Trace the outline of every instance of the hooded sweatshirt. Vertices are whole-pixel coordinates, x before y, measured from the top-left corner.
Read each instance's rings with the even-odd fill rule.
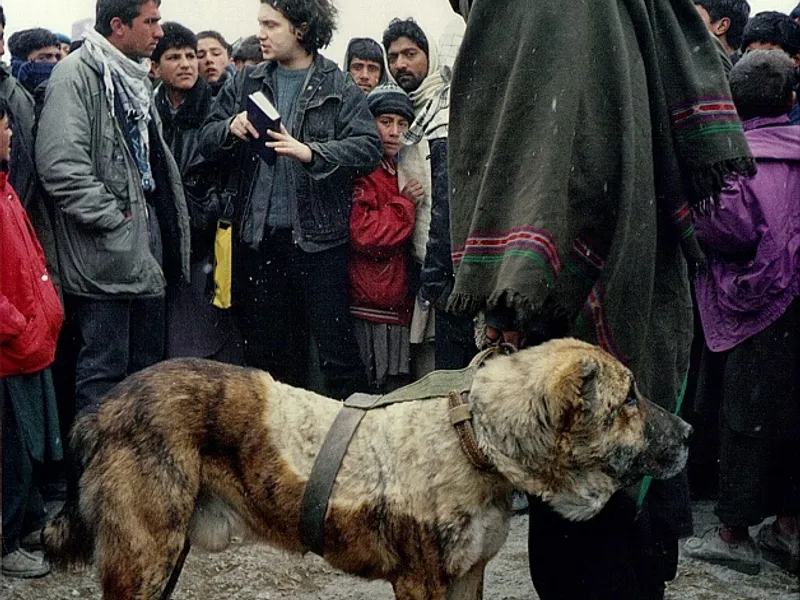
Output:
[[[800,127],[789,125],[788,115],[775,118],[756,118],[744,122],[745,135],[757,163],[758,173],[750,179],[739,177],[731,180],[717,202],[706,211],[695,215],[695,225],[698,238],[707,248],[708,268],[696,277],[696,295],[702,324],[709,348],[716,352],[727,350],[765,329],[777,320],[800,293],[800,139]]]

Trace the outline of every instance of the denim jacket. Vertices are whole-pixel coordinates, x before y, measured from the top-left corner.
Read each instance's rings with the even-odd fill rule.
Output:
[[[354,178],[371,172],[380,164],[382,149],[375,122],[368,108],[364,94],[332,61],[316,54],[295,108],[291,130],[294,136],[313,150],[313,161],[307,165],[291,160],[290,187],[294,196],[292,206],[295,241],[306,251],[321,250],[347,242]],[[274,74],[277,64],[267,61],[255,67],[242,70],[222,88],[200,133],[200,152],[208,159],[227,165],[235,193],[234,207],[241,241],[254,249],[258,247],[265,234],[269,194],[256,193],[259,169],[269,169],[268,179],[275,169],[268,166],[243,143],[229,133],[231,118],[245,109],[246,95],[260,89],[274,103]]]

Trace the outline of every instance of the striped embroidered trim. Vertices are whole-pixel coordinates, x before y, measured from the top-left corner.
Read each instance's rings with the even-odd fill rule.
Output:
[[[605,265],[605,259],[596,250],[586,237],[579,235],[574,241],[569,255],[570,259],[569,266],[573,266],[586,277],[593,282],[596,281],[598,273],[602,271]]]
[[[452,252],[453,263],[456,268],[462,263],[499,263],[512,256],[518,256],[531,259],[544,266],[550,278],[554,279],[561,267],[555,244],[549,232],[528,226],[523,226],[505,232],[493,233],[472,233],[464,246],[454,248]]]
[[[396,311],[355,306],[350,306],[350,312],[353,317],[372,322],[378,322],[390,325],[406,325],[408,321],[407,316]]]
[[[693,131],[686,133],[675,133],[674,137],[682,142],[689,142],[711,134],[730,133],[742,132],[741,124],[730,122],[729,123],[713,125],[705,125]]]
[[[616,342],[605,314],[603,297],[604,297],[603,289],[600,284],[596,284],[592,290],[582,310],[587,324],[591,329],[597,344],[606,351],[624,364],[628,364],[626,357]]]
[[[684,203],[676,212],[671,215],[671,218],[678,232],[681,239],[687,238],[694,234],[694,225],[690,208],[688,203]]]
[[[732,131],[741,131],[741,125],[734,105],[730,97],[724,96],[710,96],[672,107],[670,111],[674,135],[684,141],[710,134]]]
[[[730,97],[724,96],[712,96],[699,99],[672,107],[670,111],[674,129],[680,129],[699,126],[699,124],[712,120],[732,120],[739,121],[735,106]]]

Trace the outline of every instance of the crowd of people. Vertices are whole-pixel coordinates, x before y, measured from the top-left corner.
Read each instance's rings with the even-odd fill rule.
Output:
[[[171,357],[201,357],[266,370],[279,380],[343,399],[356,392],[387,393],[435,369],[464,368],[481,347],[506,341],[520,347],[566,335],[596,343],[633,369],[642,391],[669,411],[685,411],[707,426],[703,444],[719,454],[718,527],[684,543],[685,554],[747,573],[759,572],[762,555],[795,572],[800,558],[800,383],[798,379],[800,264],[800,110],[796,95],[800,57],[800,11],[751,14],[747,0],[631,0],[574,9],[569,20],[556,0],[521,0],[500,13],[490,0],[450,0],[467,24],[464,35],[435,40],[411,17],[387,22],[381,39],[352,38],[340,66],[322,53],[335,32],[337,10],[330,0],[261,0],[257,5],[258,33],[232,45],[216,30],[196,32],[177,22],[161,22],[159,0],[97,0],[95,26],[80,41],[40,28],[19,31],[7,39],[11,65],[0,68],[0,372],[2,380],[2,571],[7,577],[39,577],[49,573],[38,535],[47,518],[42,495],[57,493],[71,422],[130,374]],[[614,496],[599,516],[585,523],[568,523],[536,498],[529,498],[531,576],[540,598],[657,599],[676,573],[679,539],[692,535],[688,480],[685,474],[666,482],[647,482]],[[261,91],[280,114],[279,128],[258,131],[249,97]],[[576,577],[555,586],[551,573],[569,560]],[[775,516],[753,539],[747,529]],[[7,22],[0,6],[0,42]]]

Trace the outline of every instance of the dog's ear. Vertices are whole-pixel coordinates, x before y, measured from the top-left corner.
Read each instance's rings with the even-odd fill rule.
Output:
[[[562,366],[559,376],[555,378],[558,389],[554,391],[554,396],[562,399],[570,409],[569,413],[591,412],[596,399],[596,378],[599,366],[596,360],[590,356],[584,356]]]
[[[562,397],[569,398],[571,404],[587,409],[591,408],[597,396],[595,382],[599,367],[596,360],[590,356],[584,356],[566,366],[565,371],[559,379],[563,388]]]

